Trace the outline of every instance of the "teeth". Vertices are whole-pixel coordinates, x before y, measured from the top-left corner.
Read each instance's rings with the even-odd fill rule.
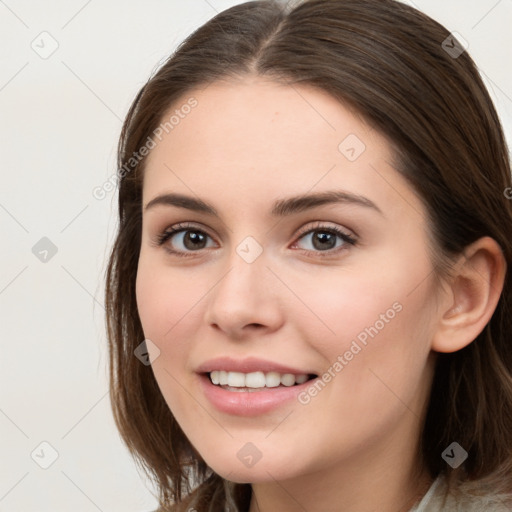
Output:
[[[301,384],[307,381],[308,379],[308,375],[304,374],[296,376],[295,381],[297,384]]]
[[[266,386],[266,380],[264,372],[254,372],[245,375],[245,387],[256,388],[260,388]],[[241,374],[242,376],[245,374]]]
[[[281,378],[281,384],[285,386],[291,386],[295,384],[295,376],[292,374],[283,374]]]
[[[233,387],[245,387],[245,374],[237,372],[228,372],[228,386]]]
[[[243,388],[261,388],[265,387],[270,388],[277,387],[281,385],[288,387],[306,382],[308,379],[308,374],[300,374],[296,375],[288,373],[286,374],[281,374],[277,372],[270,372],[266,373],[259,371],[250,373],[232,372],[215,370],[210,373],[211,382],[216,385]]]
[[[281,377],[279,373],[275,372],[271,372],[267,373],[265,378],[266,382],[266,387],[278,387],[281,383]]]

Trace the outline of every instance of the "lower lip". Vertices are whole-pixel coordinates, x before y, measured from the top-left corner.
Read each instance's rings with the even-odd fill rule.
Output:
[[[272,388],[266,388],[256,391],[228,391],[219,386],[212,383],[208,375],[199,375],[203,392],[207,398],[218,411],[225,413],[240,416],[255,416],[267,413],[297,399],[298,394],[311,385],[315,379],[313,379],[301,384],[287,387],[283,386]]]

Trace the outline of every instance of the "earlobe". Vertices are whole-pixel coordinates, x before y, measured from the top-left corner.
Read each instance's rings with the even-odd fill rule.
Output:
[[[449,290],[443,305],[432,341],[432,350],[447,353],[458,351],[471,343],[483,330],[492,317],[498,303],[503,288],[506,270],[506,263],[499,244],[493,239],[489,237],[483,237],[468,246],[454,267],[454,273],[450,279]]]

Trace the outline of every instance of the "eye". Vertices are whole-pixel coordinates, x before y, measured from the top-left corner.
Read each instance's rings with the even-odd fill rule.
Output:
[[[171,254],[182,257],[194,256],[193,252],[198,252],[208,247],[207,242],[210,237],[204,230],[200,229],[193,225],[185,223],[180,223],[167,229],[156,237],[155,244],[158,246],[165,246],[165,250]],[[313,249],[302,249],[307,253],[316,253],[323,257],[336,254],[340,251],[347,249],[347,245],[356,245],[357,239],[335,226],[329,226],[319,223],[314,226],[302,230],[298,240],[309,240]],[[292,247],[298,246],[296,241]],[[172,247],[178,244],[178,248]]]
[[[211,238],[206,232],[192,225],[181,223],[167,229],[156,238],[156,245],[161,246],[167,244],[165,248],[169,253],[185,257],[194,255],[189,252],[194,252],[206,248],[205,244],[208,238]],[[169,246],[170,244],[166,243],[172,241],[179,246],[177,250]]]
[[[329,253],[324,256],[331,255],[340,251],[347,249],[347,245],[356,245],[357,240],[351,235],[334,226],[330,226],[318,224],[313,227],[302,232],[299,240],[308,240],[312,249],[304,249],[309,253]],[[296,241],[294,245],[298,245]],[[320,254],[323,258],[324,254]]]

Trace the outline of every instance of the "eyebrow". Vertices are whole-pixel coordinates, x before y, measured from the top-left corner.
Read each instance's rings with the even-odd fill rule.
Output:
[[[381,209],[371,200],[363,196],[344,191],[336,190],[300,195],[278,200],[273,205],[271,211],[271,215],[275,217],[282,217],[287,216],[314,208],[322,205],[339,203],[344,204],[353,204],[372,209],[383,215]],[[177,193],[170,193],[159,195],[148,202],[144,209],[146,211],[157,206],[174,206],[219,217],[217,210],[210,204],[200,199]]]

